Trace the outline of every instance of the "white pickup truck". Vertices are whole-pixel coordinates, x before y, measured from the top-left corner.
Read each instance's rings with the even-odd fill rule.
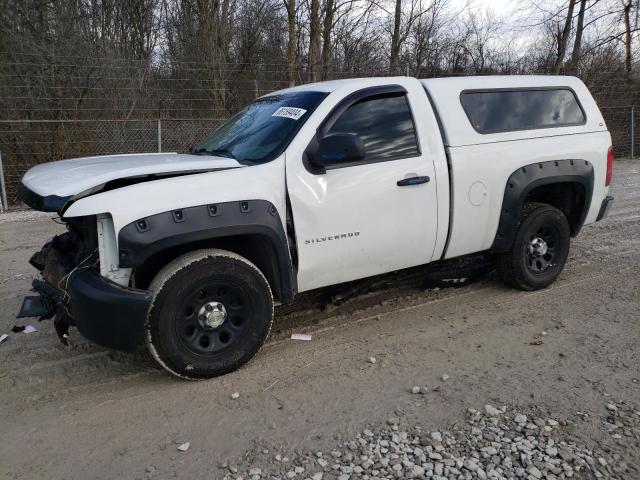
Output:
[[[268,337],[273,321],[274,304],[288,302],[299,292],[484,251],[494,257],[499,277],[512,286],[529,291],[546,287],[558,277],[567,259],[571,239],[585,225],[603,219],[613,199],[608,195],[613,159],[611,138],[600,111],[585,85],[577,78],[558,76],[488,76],[420,80],[406,77],[358,79],[323,82],[286,89],[261,97],[224,123],[190,153],[135,154],[72,159],[39,165],[25,173],[20,189],[23,201],[34,209],[57,212],[69,231],[51,240],[31,261],[44,278],[33,282],[37,296],[26,297],[19,316],[55,317],[57,332],[65,342],[69,326],[75,326],[87,338],[108,348],[133,351],[144,342],[162,367],[181,378],[206,378],[232,371],[253,357]]]

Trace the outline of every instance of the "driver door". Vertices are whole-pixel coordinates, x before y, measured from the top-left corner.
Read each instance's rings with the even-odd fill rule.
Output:
[[[362,160],[327,166],[325,172],[312,166],[305,152],[300,151],[287,158],[287,184],[295,228],[298,253],[298,290],[302,291],[361,278],[429,262],[433,254],[437,230],[437,198],[433,160],[421,149],[410,104],[411,96],[401,85],[372,87],[348,96],[336,106],[322,122],[316,137],[308,148],[313,148],[319,137],[335,133],[350,133],[358,135],[364,143],[367,155]]]

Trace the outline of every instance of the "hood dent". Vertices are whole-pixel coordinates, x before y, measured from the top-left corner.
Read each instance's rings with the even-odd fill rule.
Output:
[[[28,189],[41,196],[72,197],[110,183],[132,178],[152,179],[169,177],[191,172],[199,173],[244,166],[236,160],[224,157],[205,156],[186,154],[170,153],[166,154],[137,154],[79,158],[40,164],[27,171],[21,181]]]
[[[223,157],[174,154],[137,154],[82,158],[42,164],[32,168],[23,177],[19,191],[20,196],[27,205],[37,210],[63,213],[75,201],[92,195],[133,185],[187,175],[194,175],[244,167],[235,160]]]
[[[58,212],[62,213],[75,201],[95,194],[109,191],[141,183],[149,182],[182,176],[185,176],[231,169],[241,167],[228,167],[226,168],[218,168],[202,170],[186,171],[170,172],[155,174],[142,175],[131,177],[124,177],[112,180],[100,185],[96,186],[72,196],[66,197],[56,197],[61,202],[63,202],[62,207]]]

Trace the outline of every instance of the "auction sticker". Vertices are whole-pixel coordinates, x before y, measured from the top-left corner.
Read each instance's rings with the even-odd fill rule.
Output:
[[[271,116],[278,117],[283,117],[292,119],[297,120],[305,114],[307,110],[295,107],[279,107]]]

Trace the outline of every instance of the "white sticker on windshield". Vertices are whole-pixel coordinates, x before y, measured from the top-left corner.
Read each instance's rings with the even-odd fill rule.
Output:
[[[283,117],[292,119],[297,120],[305,114],[307,110],[295,107],[279,107],[271,116],[278,117]]]

